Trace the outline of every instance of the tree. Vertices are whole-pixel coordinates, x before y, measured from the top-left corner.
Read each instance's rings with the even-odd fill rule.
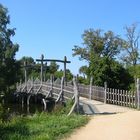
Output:
[[[25,60],[29,66],[29,64],[34,64],[35,63],[33,58],[32,57],[24,56],[20,59],[21,64],[24,65]]]
[[[126,64],[135,66],[139,60],[139,51],[138,53],[139,49],[138,51],[139,47],[139,42],[140,32],[137,31],[137,24],[133,24],[129,27],[127,26],[125,27],[126,35],[126,41],[124,46],[123,47],[124,53],[122,59]]]
[[[19,60],[19,61],[21,68],[20,79],[24,80],[25,76],[24,78],[24,63],[26,63],[28,67],[27,68],[27,77],[37,77],[36,74],[37,69],[36,71],[37,68],[34,67],[37,67],[33,58],[32,57],[24,56]]]
[[[96,68],[93,73],[93,77],[94,83],[95,85],[104,86],[104,82],[106,81],[108,85],[108,87],[113,88],[126,89],[130,88],[129,86],[133,80],[133,79],[128,70],[127,70],[118,62],[112,59],[107,59],[106,57],[102,57],[99,61],[98,66],[97,64]]]
[[[79,73],[84,75],[82,76],[85,78],[88,72],[88,67],[86,66],[81,66],[79,70]]]
[[[132,87],[134,88],[136,84],[136,81],[137,77],[138,77],[137,73],[138,73],[137,65],[140,59],[139,54],[140,56],[139,51],[139,43],[140,33],[137,28],[138,28],[138,24],[134,23],[136,24],[132,24],[131,26],[127,26],[125,27],[126,35],[126,42],[124,46],[123,47],[124,54],[123,55],[122,59],[123,61],[126,65],[130,71],[131,75],[132,73],[132,69],[133,71],[133,76],[135,83],[135,85]]]
[[[124,86],[123,83],[128,83],[123,81],[120,84],[116,81],[121,81],[121,78],[118,73],[121,72],[127,76],[129,77],[127,74],[127,73],[123,67],[118,63],[115,60],[120,51],[120,49],[124,44],[124,40],[122,39],[117,35],[116,35],[111,31],[105,32],[103,35],[100,29],[96,30],[90,29],[91,30],[86,30],[82,36],[84,42],[83,43],[83,47],[75,46],[74,47],[73,52],[73,56],[79,55],[80,60],[85,60],[88,62],[88,66],[86,72],[88,80],[91,76],[93,76],[94,84],[98,85],[103,86],[105,81],[107,81],[109,86],[112,87],[117,88],[115,87],[125,87],[129,85]],[[112,67],[114,67],[115,66],[114,70]]]
[[[58,70],[59,67],[60,66],[55,63],[57,62],[51,62],[49,68],[49,72],[54,75],[57,70]]]
[[[15,28],[12,29],[8,28],[8,26],[10,23],[10,18],[8,14],[8,10],[5,8],[0,4],[0,92],[6,93],[10,92],[10,87],[16,82],[17,78],[18,68],[17,70],[18,64],[17,62],[16,64],[15,55],[18,50],[19,46],[18,44],[14,44],[11,40],[11,36],[12,38],[15,34]]]

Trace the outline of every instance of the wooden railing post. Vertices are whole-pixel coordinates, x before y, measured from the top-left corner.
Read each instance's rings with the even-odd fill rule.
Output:
[[[64,87],[64,83],[65,77],[62,77],[61,82],[61,93],[62,91],[61,97],[63,103],[64,100],[64,92],[63,91]]]
[[[74,87],[74,92],[75,96],[76,108],[78,114],[79,112],[79,97],[78,86],[77,88],[78,84],[75,77],[73,79]]]
[[[91,77],[90,80],[90,87],[89,96],[90,101],[92,97],[92,87],[93,77]]]
[[[74,104],[71,109],[69,113],[68,112],[68,116],[72,114],[71,113],[74,111],[75,107],[78,114],[79,112],[79,94],[76,80],[76,77],[73,78],[74,92],[74,97],[75,101]]]
[[[107,99],[107,82],[104,82],[104,102],[106,105]]]
[[[53,75],[51,75],[51,98],[53,95],[53,82],[54,84],[53,79]]]
[[[137,79],[137,93],[136,91],[137,97],[136,95],[137,99],[137,109],[140,109],[140,79]]]

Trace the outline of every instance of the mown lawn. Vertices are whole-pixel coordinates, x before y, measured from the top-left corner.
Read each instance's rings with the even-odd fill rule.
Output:
[[[77,115],[74,114],[70,116],[66,116],[65,114],[50,114],[44,113],[38,114],[38,113],[32,116],[21,117],[14,117],[11,121],[7,122],[1,122],[0,125],[0,140],[57,140],[63,138],[68,134],[73,131],[73,129],[77,128],[84,125],[88,122],[88,118],[83,116]]]

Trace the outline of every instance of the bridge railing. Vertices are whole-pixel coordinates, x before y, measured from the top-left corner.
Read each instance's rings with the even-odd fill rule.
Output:
[[[118,105],[123,106],[134,108],[138,107],[137,106],[136,91],[131,91],[123,90],[115,89],[107,88],[106,98],[106,102],[110,104]]]
[[[91,99],[92,99],[106,103],[111,104],[122,106],[133,108],[138,108],[140,105],[139,106],[140,98],[140,88],[135,91],[131,91],[123,90],[108,88],[106,86],[104,87],[94,86],[90,85],[86,85],[78,84],[79,95],[83,97],[85,97]],[[140,85],[140,84],[137,84],[137,89]]]
[[[25,83],[21,84],[17,84],[17,93],[26,93],[28,97],[27,98],[27,105],[29,105],[29,102],[31,95],[37,94],[41,94],[45,95],[46,99],[49,97],[56,97],[56,101],[57,103],[60,99],[62,101],[72,99],[74,100],[74,104],[71,109],[69,115],[72,113],[75,108],[75,106],[78,110],[79,102],[79,94],[77,86],[77,83],[75,77],[73,80],[73,85],[69,85],[69,86],[64,85],[64,78],[62,78],[61,80],[61,84],[60,82],[53,82],[49,80],[49,82],[40,82],[40,80],[38,79],[32,80],[28,80],[25,85]],[[46,109],[45,97],[42,100],[44,104],[44,108]]]
[[[38,80],[33,81],[29,80],[27,83],[27,87],[25,84],[18,84],[17,90],[20,92],[24,92],[27,91],[27,93],[37,94],[39,93],[43,94],[47,97],[55,96],[57,101],[58,100],[61,98],[62,100],[64,99],[66,100],[75,98],[76,92],[75,87],[78,91],[78,96],[86,97],[87,98],[97,100],[105,103],[112,104],[116,105],[129,107],[134,108],[140,108],[140,84],[138,80],[137,86],[137,90],[135,91],[120,90],[118,89],[107,88],[107,86],[103,87],[96,86],[90,85],[75,84],[76,80],[72,82],[72,84],[65,85],[61,79],[61,84],[59,79],[57,82],[51,82],[50,80],[46,82],[42,82],[42,83]]]
[[[29,79],[26,84],[24,83],[17,84],[17,92],[26,92],[28,94],[36,94],[40,93],[44,95],[48,96],[49,91],[50,92],[55,96],[55,95],[58,96],[61,90],[63,90],[63,94],[65,99],[72,99],[74,96],[74,86],[72,85],[66,85],[68,86],[64,85],[65,84],[61,83],[60,79],[58,80],[59,79],[55,80],[58,82],[51,82],[51,80],[45,81],[47,82],[42,82],[42,85],[41,82],[39,79],[32,80],[34,79]],[[62,84],[63,84],[63,86],[62,88]],[[49,97],[51,95],[50,93]]]
[[[104,102],[105,94],[105,88],[104,87],[94,86],[86,85],[78,84],[78,88],[80,96],[82,96],[90,99],[97,100],[103,102]]]

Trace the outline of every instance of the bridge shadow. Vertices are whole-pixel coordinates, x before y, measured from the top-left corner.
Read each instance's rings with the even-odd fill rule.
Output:
[[[95,106],[91,104],[81,103],[80,106],[80,113],[83,115],[109,115],[116,114],[116,112],[100,112]]]

